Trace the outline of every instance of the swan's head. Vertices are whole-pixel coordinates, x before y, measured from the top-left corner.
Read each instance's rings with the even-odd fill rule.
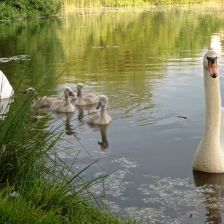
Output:
[[[203,61],[204,69],[206,69],[209,73],[209,75],[213,78],[217,78],[219,74],[219,57],[218,53],[212,50],[209,50],[205,55]]]
[[[71,88],[67,86],[65,87],[64,87],[63,91],[64,89],[64,95],[67,96],[74,96],[74,94]]]
[[[108,99],[105,95],[101,95],[100,94],[99,99],[96,109],[102,108],[105,109],[107,105],[108,101]]]
[[[85,84],[79,83],[77,85],[77,96],[79,97],[80,96],[82,91],[83,91],[84,85]]]

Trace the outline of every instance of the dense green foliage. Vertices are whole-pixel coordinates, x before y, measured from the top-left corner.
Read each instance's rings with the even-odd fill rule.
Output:
[[[19,17],[34,16],[48,16],[57,14],[60,11],[61,7],[61,1],[59,0],[46,0],[48,1],[42,0],[2,0],[0,4],[0,19],[10,19]]]

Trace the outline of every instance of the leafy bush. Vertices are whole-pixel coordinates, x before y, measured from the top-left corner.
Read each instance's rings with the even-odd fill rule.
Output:
[[[6,3],[14,8],[18,10],[22,10],[26,9],[27,4],[28,0],[6,0],[5,3]]]
[[[60,10],[61,6],[61,4],[60,0],[28,0],[28,7],[30,11],[34,11],[39,12],[40,15],[46,16],[53,15],[57,14]]]
[[[4,3],[0,3],[0,18],[1,20],[6,19],[10,19],[14,18],[18,16],[18,11],[17,13],[16,9],[11,6]]]
[[[0,4],[0,19],[12,19],[17,17],[30,16],[39,16],[37,15],[44,16],[49,16],[57,14],[60,11],[61,7],[61,0],[3,0]]]

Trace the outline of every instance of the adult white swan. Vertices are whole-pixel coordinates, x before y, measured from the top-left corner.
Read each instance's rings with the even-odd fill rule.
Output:
[[[8,80],[2,71],[0,69],[0,100],[10,98],[13,94],[14,93],[13,89]]]
[[[215,51],[209,50],[205,55],[203,59],[204,73],[204,84],[205,94],[206,114],[204,132],[199,145],[193,159],[193,170],[211,173],[224,173],[224,153],[221,146],[221,119],[222,115],[221,102],[220,86],[219,73],[219,55]]]

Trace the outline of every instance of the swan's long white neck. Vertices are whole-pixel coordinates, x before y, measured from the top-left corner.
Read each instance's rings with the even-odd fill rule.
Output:
[[[202,140],[206,142],[206,144],[210,145],[211,150],[215,145],[220,144],[220,136],[221,116],[221,99],[220,86],[220,82],[219,77],[215,78],[212,78],[209,74],[208,70],[204,69],[204,79],[205,99],[206,110],[205,127],[204,132]]]
[[[215,78],[212,78],[209,73],[208,70],[204,69],[204,84],[205,94],[206,114],[204,132],[199,145],[193,159],[193,169],[199,171],[213,173],[224,173],[224,154],[221,148],[220,141],[221,116],[221,103],[220,82],[219,77]]]

